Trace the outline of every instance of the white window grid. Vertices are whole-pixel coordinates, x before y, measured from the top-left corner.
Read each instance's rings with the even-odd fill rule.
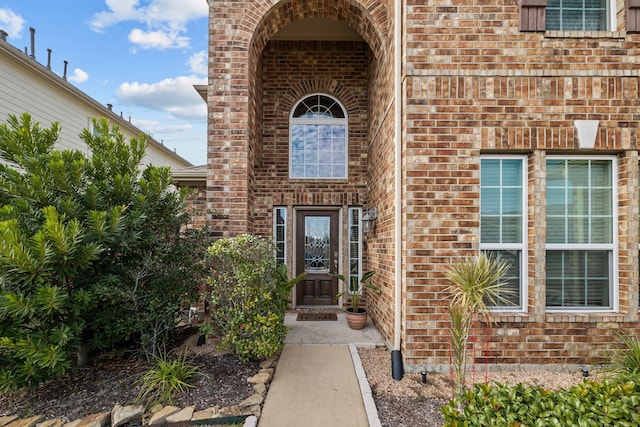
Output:
[[[349,150],[348,149],[348,119],[345,108],[337,99],[325,94],[315,94],[306,96],[297,103],[292,109],[290,115],[289,150],[289,177],[292,179],[348,179]],[[330,165],[320,164],[320,155],[316,153],[319,162],[307,164],[305,159],[303,166],[317,167],[318,171],[316,175],[307,176],[306,173],[298,174],[294,172],[295,160],[294,145],[294,129],[298,126],[317,126],[319,129],[323,127],[333,129],[342,129],[344,136],[342,144],[344,150],[343,161],[337,164],[331,163]],[[321,96],[329,98],[336,104],[333,105],[341,108],[344,118],[332,118],[318,114],[318,117],[294,117],[294,113],[299,105],[309,99],[317,96]],[[330,167],[333,171],[334,166],[341,168],[340,173],[336,175],[332,172],[328,174],[324,174],[320,171]],[[310,151],[320,150],[320,141],[317,146]],[[321,150],[327,153],[334,154],[332,149],[327,150]],[[321,107],[322,111],[326,109]]]
[[[522,163],[521,174],[522,192],[521,207],[522,217],[521,238],[519,243],[508,243],[496,242],[480,243],[480,250],[484,252],[489,251],[520,251],[519,264],[518,268],[520,272],[519,283],[520,283],[519,294],[519,301],[518,306],[497,306],[491,307],[491,311],[498,311],[520,312],[526,310],[528,273],[527,272],[527,226],[527,202],[528,198],[527,191],[527,156],[483,155],[480,159],[495,160],[520,160]]]
[[[545,248],[547,251],[554,250],[578,251],[599,250],[605,250],[609,251],[609,297],[610,307],[546,307],[546,311],[550,313],[561,312],[613,312],[617,311],[619,306],[618,291],[619,287],[618,276],[618,263],[614,260],[618,260],[618,242],[617,233],[618,225],[617,221],[618,215],[617,203],[618,197],[618,188],[617,184],[618,168],[617,158],[614,156],[572,156],[548,155],[547,160],[553,159],[570,161],[571,160],[611,160],[612,210],[612,243],[546,243]]]

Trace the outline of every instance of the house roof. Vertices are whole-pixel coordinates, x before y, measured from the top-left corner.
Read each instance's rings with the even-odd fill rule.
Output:
[[[206,185],[207,171],[207,165],[199,165],[180,169],[172,168],[172,175],[178,184],[191,186]]]
[[[64,78],[58,75],[47,66],[41,64],[32,56],[18,49],[9,43],[2,37],[0,37],[0,54],[5,55],[23,66],[28,68],[33,71],[44,80],[61,90],[73,96],[82,102],[89,105],[99,111],[100,115],[105,117],[113,123],[135,135],[140,134],[145,134],[148,139],[148,144],[154,146],[172,158],[188,167],[193,164],[166,146],[135,126],[130,122],[93,98],[70,83]]]

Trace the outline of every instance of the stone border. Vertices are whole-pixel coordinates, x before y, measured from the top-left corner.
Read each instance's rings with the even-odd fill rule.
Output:
[[[260,363],[260,371],[246,380],[253,385],[254,394],[235,406],[219,408],[218,406],[196,411],[194,405],[183,408],[173,406],[153,405],[146,413],[143,405],[131,405],[123,406],[117,403],[111,411],[87,415],[86,417],[69,422],[59,418],[44,420],[41,414],[20,420],[17,416],[0,416],[0,427],[119,427],[132,422],[140,422],[146,426],[181,426],[188,425],[192,421],[196,421],[200,424],[205,424],[207,420],[218,421],[225,418],[231,420],[244,417],[244,427],[256,427],[261,413],[263,404],[278,361],[278,356],[274,356]]]
[[[382,427],[371,389],[359,355],[358,353],[356,344],[352,343],[349,344],[349,348],[354,366],[356,375],[358,380],[363,401],[369,424],[370,427]]]

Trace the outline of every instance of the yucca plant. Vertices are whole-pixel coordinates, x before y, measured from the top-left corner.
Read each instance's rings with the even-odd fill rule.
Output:
[[[455,396],[461,396],[465,389],[465,376],[467,364],[467,347],[469,335],[473,322],[475,313],[484,316],[486,321],[489,322],[489,307],[505,301],[505,290],[501,288],[500,280],[507,273],[509,266],[506,262],[495,259],[485,253],[482,253],[476,257],[468,259],[453,265],[446,271],[446,277],[454,284],[445,289],[451,299],[449,309],[451,323],[450,329],[452,352],[452,367],[455,378]]]
[[[167,355],[157,359],[154,367],[145,372],[139,380],[141,387],[137,397],[137,401],[146,403],[157,402],[163,404],[171,404],[175,395],[187,392],[189,388],[194,388],[193,383],[201,373],[199,367],[186,361],[186,355],[183,354],[171,360]]]
[[[609,359],[608,369],[614,372],[624,374],[640,374],[640,338],[636,335],[629,333],[620,333],[619,336],[621,342],[619,346]]]

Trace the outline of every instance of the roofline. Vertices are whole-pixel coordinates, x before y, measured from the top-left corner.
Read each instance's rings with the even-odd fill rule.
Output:
[[[102,104],[61,77],[50,69],[46,67],[30,56],[4,40],[0,39],[0,49],[56,86],[62,90],[71,93],[86,103],[100,111],[102,115],[116,124],[120,127],[125,128],[134,134],[144,134],[147,138],[149,143],[164,151],[166,153],[189,166],[193,166],[193,164],[172,150],[135,126],[131,123]]]
[[[182,182],[196,182],[202,185],[206,185],[207,175],[207,167],[208,166],[204,165],[187,168],[183,168],[179,169],[173,168],[171,170],[171,174],[175,181]]]

